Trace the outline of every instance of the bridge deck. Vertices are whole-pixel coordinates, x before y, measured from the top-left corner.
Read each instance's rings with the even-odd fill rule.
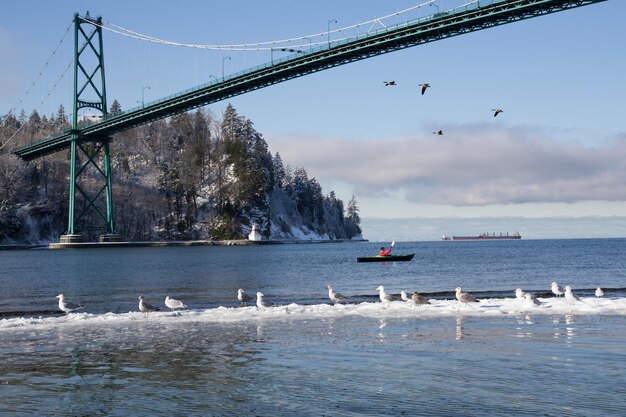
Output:
[[[81,140],[94,141],[121,131],[264,87],[326,69],[390,52],[462,34],[547,14],[605,1],[600,0],[486,0],[462,7],[355,37],[323,47],[315,48],[228,76],[223,79],[202,85],[102,120],[73,132],[68,130],[54,136],[17,149],[12,152],[28,161],[69,147],[73,134]]]

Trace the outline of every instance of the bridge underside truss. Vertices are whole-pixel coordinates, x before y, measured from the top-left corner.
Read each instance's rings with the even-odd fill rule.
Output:
[[[110,135],[143,124],[275,84],[316,72],[387,53],[467,33],[605,1],[601,0],[502,0],[479,6],[480,1],[460,11],[438,13],[433,16],[364,35],[303,53],[215,81],[147,105],[139,109],[106,118],[101,122],[84,128],[77,132],[67,131],[45,140],[18,149],[13,152],[25,159],[33,159],[68,147],[73,133],[79,133],[86,138],[92,135]]]

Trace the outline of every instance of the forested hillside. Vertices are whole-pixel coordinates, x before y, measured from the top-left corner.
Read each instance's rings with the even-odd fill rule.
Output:
[[[252,121],[238,114],[229,104],[220,117],[200,109],[146,125],[115,135],[111,144],[111,160],[113,176],[113,200],[117,232],[129,241],[163,240],[228,239],[245,239],[254,224],[265,239],[349,239],[361,237],[360,222],[356,200],[353,196],[347,206],[331,192],[323,196],[321,185],[301,167],[292,168],[282,160],[279,153],[271,154],[261,133],[255,130]],[[38,243],[58,240],[67,227],[69,162],[69,150],[26,163],[6,150],[57,133],[70,126],[62,105],[56,113],[47,117],[33,112],[28,118],[23,110],[20,116],[6,115],[0,121],[0,146],[12,137],[11,144],[0,151],[0,242]],[[79,232],[90,240],[95,240],[101,231],[84,229]],[[118,102],[114,101],[109,114],[116,114],[122,110]]]

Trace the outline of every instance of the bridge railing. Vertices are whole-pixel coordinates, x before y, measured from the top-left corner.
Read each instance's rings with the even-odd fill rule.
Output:
[[[274,67],[279,67],[287,62],[305,59],[312,55],[327,52],[332,55],[332,50],[336,48],[338,53],[342,53],[343,46],[369,39],[383,36],[388,33],[399,32],[405,29],[433,22],[441,21],[442,26],[445,26],[445,21],[450,19],[451,24],[455,22],[457,15],[503,3],[511,0],[476,0],[464,4],[460,6],[442,11],[426,16],[391,25],[381,29],[373,30],[344,38],[330,41],[328,43],[302,50],[302,53],[296,53],[274,59],[268,62],[227,75],[220,79],[216,79],[193,87],[129,109],[118,114],[109,116],[100,120],[86,121],[81,124],[80,130],[105,122],[116,123],[117,119],[121,121],[129,117],[140,114],[144,108],[148,112],[162,104],[165,105],[189,95],[193,95],[212,86],[226,85],[229,81],[270,70]],[[51,138],[36,142],[30,145],[37,145],[41,142],[50,142],[56,138],[67,137],[68,132],[63,132]],[[19,149],[28,148],[26,146]]]
[[[324,45],[303,49],[301,53],[295,53],[275,59],[271,61],[233,73],[218,79],[181,91],[172,94],[131,108],[113,116],[93,121],[88,121],[82,126],[89,126],[101,123],[112,118],[137,112],[147,107],[154,106],[188,94],[193,93],[211,86],[219,84],[229,80],[250,74],[261,70],[270,68],[289,61],[297,59],[310,54],[332,49],[334,47],[351,43],[356,41],[375,37],[381,34],[394,31],[411,26],[435,20],[487,6],[504,1],[502,0],[478,0],[472,1],[460,6],[426,16],[389,26],[385,28],[370,31],[335,41],[330,41],[328,45]]]

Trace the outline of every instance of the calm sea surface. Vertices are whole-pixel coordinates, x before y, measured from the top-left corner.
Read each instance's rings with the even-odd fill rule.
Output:
[[[258,246],[0,251],[0,415],[13,416],[217,416],[278,415],[319,416],[437,415],[626,416],[626,309],[619,307],[626,296],[626,239],[591,239],[587,240],[538,240],[471,242],[397,242],[393,252],[417,254],[411,262],[383,263],[357,263],[355,257],[377,253],[380,244],[368,243],[272,245]],[[434,302],[429,307],[379,302],[376,287],[382,284],[389,293],[420,291]],[[253,295],[259,290],[279,307],[260,310],[253,306],[241,307],[235,298],[238,287]],[[583,300],[581,309],[553,297],[549,290],[552,280],[571,287]],[[516,306],[513,292],[518,286],[544,300],[544,306],[530,312]],[[58,313],[56,295],[63,292],[68,300],[85,304],[85,309],[66,317]],[[457,285],[481,298],[479,307],[460,305],[453,300]],[[330,306],[325,285],[329,284],[351,299],[347,306]],[[163,310],[146,317],[136,310],[139,294]],[[184,301],[190,309],[171,314],[162,302],[167,295]],[[605,302],[592,298],[596,286],[605,288]]]

